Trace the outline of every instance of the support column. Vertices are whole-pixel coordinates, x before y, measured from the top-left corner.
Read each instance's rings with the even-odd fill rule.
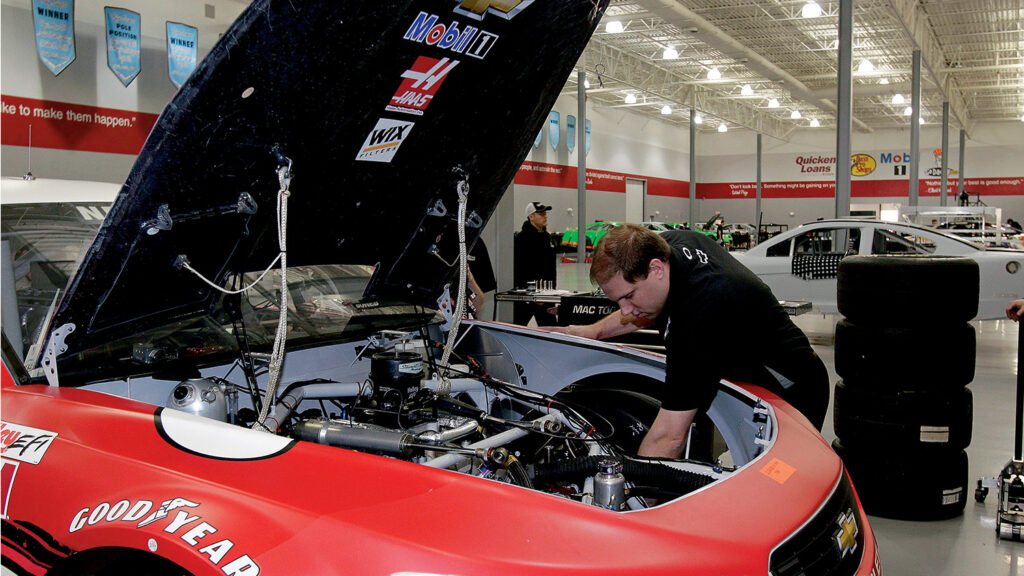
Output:
[[[920,155],[920,123],[922,103],[921,88],[921,50],[914,50],[912,54],[912,87],[911,100],[912,110],[910,132],[911,137],[910,146],[911,162],[910,160],[909,198],[908,203],[912,206],[919,206],[919,177]]]
[[[577,224],[578,228],[577,249],[577,280],[578,286],[574,289],[583,289],[586,284],[585,279],[589,278],[586,260],[586,149],[585,133],[586,111],[585,72],[582,68],[578,71],[577,88],[578,104],[577,127],[577,148],[578,163],[577,192],[578,196],[577,205]]]
[[[760,229],[762,208],[761,206],[762,194],[762,134],[758,132],[756,142],[757,146],[756,163],[757,161],[756,172],[756,192],[755,196],[756,200],[755,207],[754,223],[758,230],[758,234]],[[757,241],[756,234],[752,240]]]
[[[958,175],[958,195],[966,189],[965,181],[965,160],[966,138],[966,132],[962,127],[959,132],[959,152]]]
[[[836,124],[835,218],[843,218],[850,215],[851,171],[851,145],[852,107],[852,48],[853,26],[853,0],[839,0],[839,24],[838,75]]]
[[[948,148],[949,140],[948,136],[949,124],[949,102],[944,100],[943,105],[942,134],[941,143],[942,156],[941,163],[940,206],[946,206],[948,203]]]
[[[696,133],[696,123],[695,121],[696,111],[691,105],[689,120],[690,120],[689,131],[690,142],[689,161],[689,208],[688,221],[691,230],[695,230],[697,221],[696,198],[696,151],[695,147]]]

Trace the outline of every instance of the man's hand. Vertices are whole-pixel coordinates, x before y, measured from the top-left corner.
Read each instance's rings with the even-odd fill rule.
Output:
[[[552,332],[562,333],[591,339],[597,339],[598,331],[598,326],[593,324],[591,325],[550,326],[541,328]]]
[[[1019,322],[1024,315],[1024,299],[1011,301],[1006,310],[1007,317],[1015,322]]]

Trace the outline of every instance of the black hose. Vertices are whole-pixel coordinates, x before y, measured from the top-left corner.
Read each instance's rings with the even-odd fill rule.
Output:
[[[632,460],[624,460],[622,473],[628,481],[637,484],[655,485],[682,495],[699,489],[715,481],[713,477],[652,462],[644,462]],[[550,464],[539,464],[534,467],[533,479],[536,484],[578,480],[597,473],[600,461],[606,458],[601,456],[588,456],[582,458]]]
[[[533,484],[524,466],[516,458],[511,457],[507,466],[507,471],[514,484],[527,488],[533,488]]]

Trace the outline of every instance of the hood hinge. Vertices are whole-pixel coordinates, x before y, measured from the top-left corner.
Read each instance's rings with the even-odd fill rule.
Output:
[[[75,325],[72,323],[68,323],[57,328],[52,331],[43,356],[42,365],[45,376],[50,386],[57,387],[59,386],[57,363],[57,357],[68,349],[65,343],[65,338],[75,330]]]

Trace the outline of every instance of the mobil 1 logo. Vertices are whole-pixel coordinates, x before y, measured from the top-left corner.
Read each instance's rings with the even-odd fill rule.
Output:
[[[398,149],[405,140],[414,125],[413,122],[402,121],[385,118],[380,118],[375,126],[368,135],[355,159],[359,161],[366,161],[390,163]]]
[[[439,15],[420,12],[404,34],[403,38],[418,43],[422,43],[479,59],[484,59],[499,37],[467,24],[460,25],[456,20],[447,24],[440,21]]]

